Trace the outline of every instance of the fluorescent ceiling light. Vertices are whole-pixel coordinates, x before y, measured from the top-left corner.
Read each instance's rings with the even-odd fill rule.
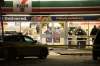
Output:
[[[2,16],[100,16],[100,14],[57,14],[45,15],[34,15],[22,14],[7,14]]]

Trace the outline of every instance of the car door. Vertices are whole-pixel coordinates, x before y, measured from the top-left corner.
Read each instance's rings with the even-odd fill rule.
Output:
[[[20,42],[20,45],[21,43],[19,50],[18,48],[19,52],[18,50],[19,54],[19,55],[24,56],[39,56],[40,54],[40,48],[39,48],[37,44],[36,46],[36,41],[35,41],[31,38],[27,36],[23,36],[24,41]]]

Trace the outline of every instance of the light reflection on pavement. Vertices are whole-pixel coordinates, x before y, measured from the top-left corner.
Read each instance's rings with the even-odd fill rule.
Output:
[[[49,55],[61,55],[53,51],[51,51],[50,50]]]

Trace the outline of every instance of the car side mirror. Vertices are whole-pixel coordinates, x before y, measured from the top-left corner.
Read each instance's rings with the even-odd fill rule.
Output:
[[[33,43],[37,43],[37,40],[33,40]]]

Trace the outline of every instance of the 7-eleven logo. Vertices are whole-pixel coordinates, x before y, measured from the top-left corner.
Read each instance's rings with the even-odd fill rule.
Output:
[[[28,0],[19,0],[20,2],[20,4],[27,4]]]
[[[28,7],[28,0],[19,0],[19,3],[21,4],[17,4],[17,7],[21,9],[19,10],[22,12],[24,12],[25,8]]]

